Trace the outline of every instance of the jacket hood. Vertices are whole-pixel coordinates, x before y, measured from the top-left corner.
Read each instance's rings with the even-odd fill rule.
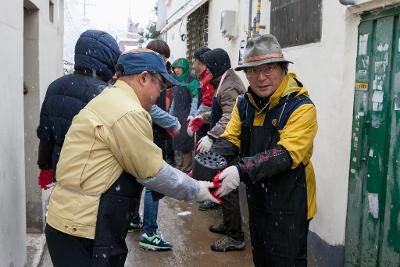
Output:
[[[209,70],[213,77],[213,79],[216,79],[222,76],[225,72],[226,71],[231,68],[231,64],[229,55],[228,54],[225,50],[220,48],[216,48],[216,49],[211,50],[204,53],[200,55],[200,61],[202,61],[206,66]]]
[[[107,81],[111,79],[114,74],[117,60],[120,55],[120,51],[116,40],[109,34],[103,31],[95,30],[87,30],[80,35],[75,47],[75,69],[87,72],[91,72],[101,77],[103,81]]]
[[[182,83],[183,82],[184,82],[189,75],[189,63],[187,59],[183,58],[178,58],[180,59],[175,60],[172,66],[174,68],[182,68],[183,72],[181,75],[177,76],[176,77],[177,80]]]

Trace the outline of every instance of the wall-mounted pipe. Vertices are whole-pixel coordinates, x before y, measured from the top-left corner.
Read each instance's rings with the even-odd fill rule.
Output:
[[[353,5],[357,4],[357,0],[339,0],[339,2],[343,5]]]
[[[252,29],[252,2],[254,1],[250,0],[249,1],[249,7],[248,22],[248,34],[249,36],[247,37],[250,37]]]

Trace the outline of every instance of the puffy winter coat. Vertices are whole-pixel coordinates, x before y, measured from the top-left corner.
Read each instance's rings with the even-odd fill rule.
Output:
[[[41,169],[53,169],[55,174],[55,169],[66,134],[71,124],[73,117],[92,99],[99,94],[108,86],[107,82],[111,79],[114,73],[114,68],[120,53],[118,45],[112,36],[105,32],[94,30],[88,30],[81,34],[75,47],[75,70],[74,74],[61,77],[52,82],[48,87],[45,98],[42,105],[39,125],[37,129],[37,135],[40,140],[39,151],[38,164]]]

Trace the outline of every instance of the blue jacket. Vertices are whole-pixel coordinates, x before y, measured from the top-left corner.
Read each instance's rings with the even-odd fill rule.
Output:
[[[39,151],[38,164],[41,169],[53,169],[55,174],[56,163],[57,164],[65,136],[71,124],[73,118],[89,101],[102,92],[108,85],[107,81],[111,79],[114,73],[115,65],[120,54],[118,45],[112,36],[105,32],[94,30],[88,30],[81,34],[75,46],[75,70],[74,74],[61,77],[52,82],[48,87],[45,98],[42,105],[39,125],[37,129],[37,135],[40,140]]]

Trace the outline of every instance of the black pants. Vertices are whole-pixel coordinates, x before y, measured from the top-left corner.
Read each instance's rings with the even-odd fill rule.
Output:
[[[290,224],[291,219],[285,219],[286,215],[266,215],[258,212],[256,222],[250,221],[250,231],[252,247],[253,261],[256,267],[307,267],[307,240],[309,221],[306,220],[296,227],[295,223]],[[269,227],[272,223],[282,230],[274,230],[273,227]],[[280,227],[280,223],[288,225],[286,227]]]
[[[209,124],[205,124],[200,130],[196,132],[196,143],[203,137],[207,135],[207,133],[210,129],[210,125]]]
[[[220,199],[223,201],[222,207],[223,217],[223,224],[226,230],[226,234],[232,238],[239,241],[244,241],[244,234],[242,231],[242,221],[240,209],[239,198],[239,191],[236,189],[231,192]]]
[[[164,159],[169,165],[174,166],[175,166],[174,152],[172,142],[172,138],[169,136],[167,136],[166,139],[166,146],[164,150],[163,148],[163,157]]]
[[[240,210],[239,197],[239,192],[237,188],[231,192],[223,197],[221,199],[223,203],[222,205],[223,219],[223,224],[226,230],[226,234],[232,238],[239,241],[244,241],[244,234],[242,231],[242,219]],[[225,157],[228,163],[227,165],[230,166],[236,163],[238,159],[236,154],[238,153],[237,149],[234,145],[227,141],[223,139],[217,139],[214,143],[211,150],[212,152],[217,153]]]
[[[95,266],[92,263],[93,248],[94,240],[74,236],[66,234],[57,230],[53,228],[47,224],[45,230],[46,240],[51,258],[53,263],[54,267],[88,267]]]

